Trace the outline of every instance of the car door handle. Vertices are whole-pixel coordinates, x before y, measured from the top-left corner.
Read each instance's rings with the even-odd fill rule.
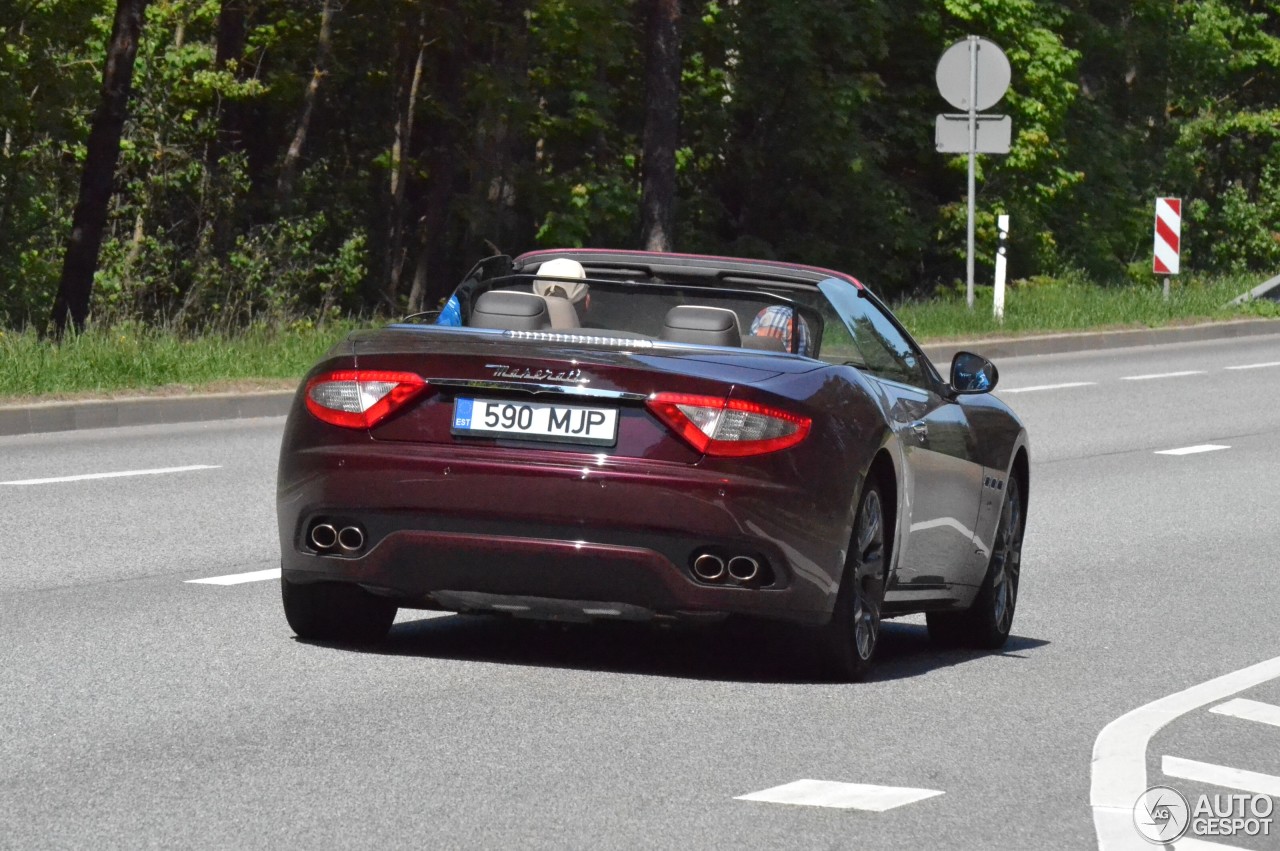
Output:
[[[910,423],[907,427],[909,431],[917,437],[921,439],[927,438],[928,434],[928,426],[926,422],[922,420],[918,420]]]

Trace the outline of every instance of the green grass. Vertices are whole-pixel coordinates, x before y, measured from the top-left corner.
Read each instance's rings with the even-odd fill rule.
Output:
[[[1104,287],[1078,281],[1054,282],[1016,287],[1007,291],[1004,323],[997,322],[992,314],[992,288],[978,288],[975,310],[969,311],[963,297],[907,301],[894,306],[894,312],[917,339],[923,341],[1128,327],[1151,327],[1207,321],[1260,317],[1280,317],[1280,304],[1264,301],[1233,308],[1224,307],[1233,298],[1255,287],[1259,279],[1252,278],[1197,280],[1175,283],[1167,303],[1158,285]]]
[[[217,334],[185,336],[166,331],[129,326],[94,330],[68,338],[59,345],[38,338],[35,333],[0,330],[0,399],[137,391],[171,386],[240,389],[258,382],[271,386],[296,380],[334,343],[355,327],[355,323],[331,323],[318,328],[297,324],[287,329],[260,327],[232,335]]]
[[[313,328],[309,323],[256,327],[243,333],[188,335],[133,325],[93,330],[57,345],[30,332],[0,330],[0,402],[97,394],[180,391],[185,388],[233,390],[290,386],[333,344],[361,323],[347,320]],[[1102,328],[1141,327],[1264,316],[1280,318],[1280,304],[1262,301],[1233,309],[1223,305],[1258,283],[1256,278],[1188,280],[1175,284],[1170,301],[1163,301],[1159,286],[1102,287],[1073,279],[1013,287],[1008,294],[1003,325],[992,318],[990,288],[979,288],[977,308],[969,312],[962,296],[902,302],[893,309],[921,342],[1000,335],[1007,336]]]

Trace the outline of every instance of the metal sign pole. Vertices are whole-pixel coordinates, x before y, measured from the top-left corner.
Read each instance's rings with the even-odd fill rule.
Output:
[[[976,157],[978,153],[1009,154],[1012,135],[1012,122],[1008,116],[984,114],[979,112],[996,104],[1007,91],[1011,78],[1011,66],[1003,51],[994,43],[971,34],[967,39],[955,42],[944,52],[934,73],[941,96],[960,113],[937,115],[935,140],[937,151],[944,153],[968,153],[968,166],[966,294],[967,306],[971,311],[975,305]]]
[[[978,49],[978,37],[970,35],[968,39],[969,61],[969,100],[968,201],[967,238],[967,307],[972,310],[975,305],[975,218],[976,196],[977,104]]]

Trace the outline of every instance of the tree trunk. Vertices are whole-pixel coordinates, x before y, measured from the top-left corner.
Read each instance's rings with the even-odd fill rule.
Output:
[[[234,63],[234,76],[238,81],[244,79],[244,70],[241,65],[247,36],[247,0],[222,0],[218,18],[216,38],[215,68],[220,71],[225,70]],[[209,158],[210,164],[215,164],[220,157],[226,153],[239,150],[242,145],[242,118],[243,110],[240,104],[234,101],[230,103],[218,103],[218,133]]]
[[[119,157],[121,139],[126,116],[134,66],[147,0],[117,0],[114,22],[108,45],[100,103],[92,120],[77,203],[52,316],[56,337],[61,339],[69,320],[78,332],[83,331],[88,314],[94,274],[96,269]]]
[[[245,105],[237,99],[224,100],[220,97],[215,108],[216,133],[206,149],[205,161],[206,167],[205,186],[209,191],[221,193],[224,185],[223,158],[243,152],[246,117]],[[244,53],[247,37],[249,0],[221,0],[217,25],[215,49],[215,69],[222,72],[230,69],[237,82],[245,80]],[[224,203],[215,200],[212,205],[214,211],[206,244],[221,262],[230,252],[234,239],[234,213],[237,202]],[[201,208],[207,210],[210,206],[202,200]]]
[[[458,173],[456,158],[449,149],[443,149],[433,160],[431,172],[433,178],[426,195],[419,236],[419,250],[408,307],[410,314],[427,310],[435,298],[443,294],[444,286],[445,258],[448,254],[448,217],[453,201]]]
[[[411,71],[402,66],[401,81],[396,94],[396,108],[397,112],[391,156],[388,248],[387,253],[387,276],[384,297],[388,304],[394,309],[406,263],[405,234],[405,201],[409,162],[412,155],[412,139],[415,115],[424,66],[427,43],[425,39],[425,20],[419,20],[416,42],[416,55]]]
[[[647,0],[648,10],[647,28],[646,109],[642,154],[643,176],[641,207],[642,241],[644,248],[651,251],[672,251],[673,245],[674,211],[676,189],[676,148],[678,143],[679,91],[681,69],[679,24],[680,18],[679,0]]]
[[[321,81],[325,75],[331,50],[331,27],[335,0],[323,0],[320,30],[312,76],[304,95],[303,108],[296,126],[292,141],[285,155],[277,187],[279,205],[283,210],[291,199],[297,168],[309,129],[316,102]]]

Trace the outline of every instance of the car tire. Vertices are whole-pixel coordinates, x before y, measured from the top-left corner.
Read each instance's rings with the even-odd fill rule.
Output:
[[[831,622],[819,629],[818,641],[823,678],[844,682],[863,680],[870,669],[879,640],[881,607],[883,603],[888,551],[886,522],[881,488],[875,479],[868,479],[859,498],[851,540]]]
[[[287,621],[299,638],[306,640],[359,644],[377,642],[385,637],[395,618],[398,608],[392,601],[373,595],[356,585],[329,582],[313,583],[298,583],[282,580],[281,584],[283,605]]]
[[[936,643],[948,646],[964,646],[985,649],[998,649],[1005,645],[1009,635],[1016,607],[1020,573],[1021,550],[1025,528],[1025,515],[1020,484],[1015,476],[1008,479],[1007,487],[986,576],[973,603],[966,611],[929,613],[927,619],[929,637]]]

